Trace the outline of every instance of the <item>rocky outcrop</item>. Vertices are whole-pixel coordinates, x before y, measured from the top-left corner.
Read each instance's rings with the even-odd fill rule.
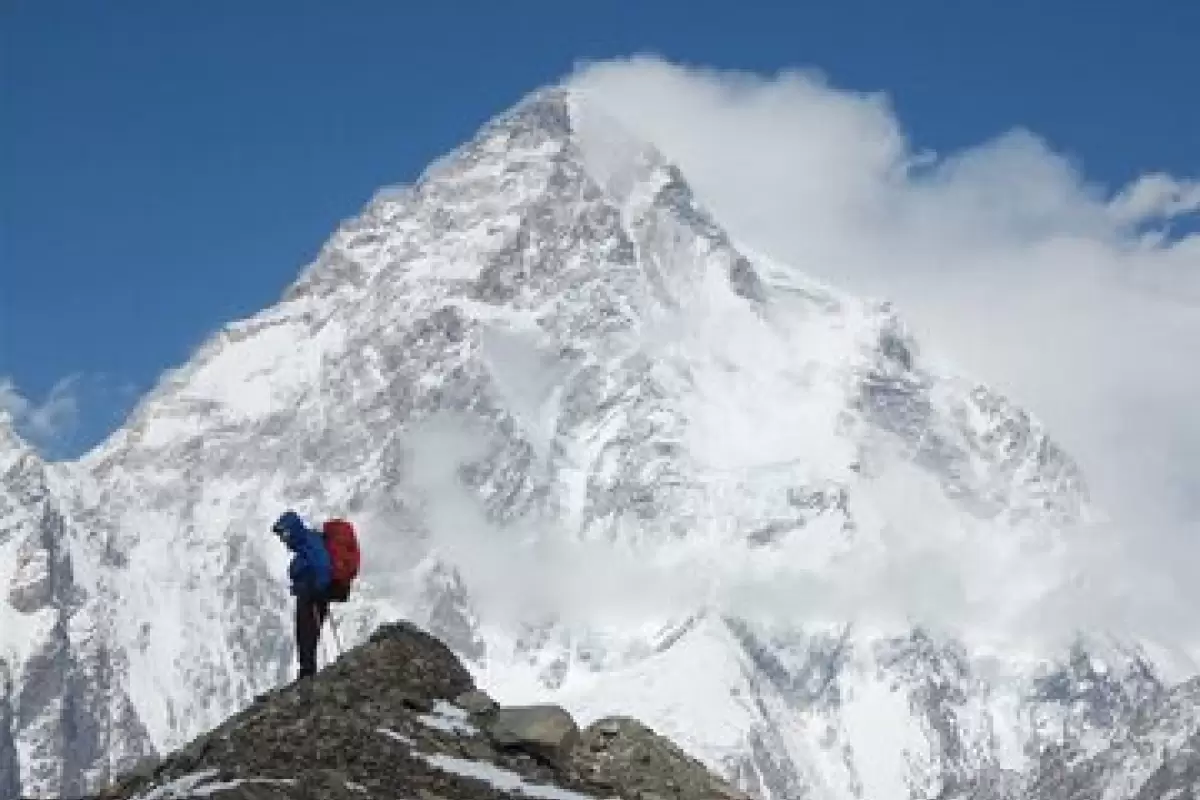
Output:
[[[466,669],[443,643],[410,623],[396,623],[380,627],[367,643],[350,651],[317,676],[260,696],[252,706],[162,761],[148,763],[100,795],[106,800],[155,800],[199,796],[231,800],[361,800],[404,797],[425,800],[493,800],[535,797],[556,800],[621,797],[630,800],[732,800],[743,796],[646,727],[631,720],[608,720],[581,732],[569,714],[555,706],[502,708],[477,689]]]
[[[1031,782],[1030,797],[1059,800],[1109,800],[1114,797],[1135,800],[1193,800],[1200,796],[1200,681],[1199,677],[1182,684],[1139,707],[1111,744],[1095,752],[1089,752],[1075,743],[1044,750]],[[1129,775],[1144,776],[1140,781],[1130,781]]]
[[[78,796],[154,751],[127,695],[123,655],[113,647],[111,608],[98,582],[79,579],[79,556],[72,553],[72,538],[82,532],[53,470],[25,443],[19,439],[0,412],[0,800],[26,796]],[[97,572],[98,563],[92,561],[82,572]]]
[[[584,731],[577,753],[577,761],[585,765],[585,771],[592,779],[610,786],[622,797],[643,800],[665,800],[669,798],[688,798],[692,800],[738,800],[749,797],[721,780],[715,779],[701,763],[687,755],[678,747],[637,720],[625,717],[610,717],[595,722]],[[651,763],[655,769],[645,769]]]
[[[0,797],[5,799],[18,797],[20,793],[19,768],[15,743],[12,736],[13,714],[11,699],[12,683],[7,663],[0,658]]]
[[[579,742],[579,729],[569,713],[557,706],[532,706],[499,709],[493,712],[485,728],[489,736],[498,746],[526,750],[554,763],[564,763]]]

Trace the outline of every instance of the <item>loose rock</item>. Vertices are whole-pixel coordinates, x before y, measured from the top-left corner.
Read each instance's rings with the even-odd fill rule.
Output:
[[[511,707],[497,709],[487,726],[488,735],[498,746],[521,749],[555,763],[563,763],[580,740],[580,730],[570,714],[559,706],[541,706]]]
[[[498,704],[486,694],[477,690],[464,693],[456,698],[453,704],[462,709],[472,716],[489,716],[498,709]]]

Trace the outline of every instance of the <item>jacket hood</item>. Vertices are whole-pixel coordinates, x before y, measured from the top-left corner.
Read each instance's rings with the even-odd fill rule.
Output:
[[[298,514],[293,511],[288,511],[280,516],[273,527],[273,529],[282,530],[286,543],[290,548],[295,549],[298,545],[300,538],[307,530],[303,521]]]

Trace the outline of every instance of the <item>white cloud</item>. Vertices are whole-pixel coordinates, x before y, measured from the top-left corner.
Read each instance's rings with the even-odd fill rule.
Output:
[[[28,402],[16,389],[10,378],[0,376],[0,410],[7,412],[14,418],[21,416],[28,406]]]
[[[40,403],[30,400],[17,389],[11,378],[0,376],[0,410],[6,411],[12,419],[16,430],[38,447],[51,448],[74,431],[79,421],[79,399],[80,375],[76,374],[65,377],[55,383]]]
[[[857,293],[893,299],[923,342],[1041,416],[1086,471],[1096,500],[1115,520],[1120,555],[1096,546],[1097,574],[1119,562],[1106,607],[1139,606],[1142,624],[1193,626],[1200,590],[1192,575],[1200,559],[1200,305],[1200,235],[1171,236],[1172,223],[1200,210],[1200,181],[1152,173],[1114,190],[1088,180],[1081,168],[1028,130],[1012,130],[959,152],[940,155],[921,152],[909,141],[886,96],[833,89],[813,72],[787,72],[771,77],[680,67],[649,57],[584,65],[571,80],[613,116],[655,144],[683,170],[701,199],[734,236],[797,268]],[[947,97],[946,114],[954,114],[954,98]]]
[[[1200,183],[1193,181],[1180,181],[1167,174],[1157,173],[1143,176],[1124,189],[1112,202],[1111,206],[1115,219],[1127,223],[1153,219],[1157,217],[1168,218],[1200,210]]]

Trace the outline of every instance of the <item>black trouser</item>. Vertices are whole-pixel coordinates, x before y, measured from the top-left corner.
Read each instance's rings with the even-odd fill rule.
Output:
[[[316,652],[322,628],[328,613],[328,600],[324,597],[312,595],[298,595],[296,601],[296,612],[295,627],[297,650],[299,665],[299,677],[312,676],[316,671]]]

